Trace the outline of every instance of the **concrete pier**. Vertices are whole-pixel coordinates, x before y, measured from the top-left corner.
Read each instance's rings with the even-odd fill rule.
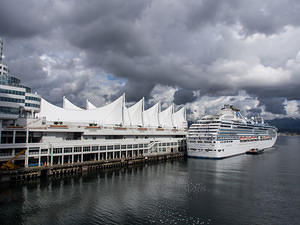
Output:
[[[130,166],[166,161],[171,159],[184,158],[184,152],[177,152],[175,153],[170,153],[160,154],[149,156],[142,156],[134,157],[123,159],[113,159],[94,161],[90,161],[74,163],[66,163],[58,165],[48,166],[33,167],[25,168],[20,169],[11,171],[0,171],[0,183],[4,182],[19,181],[36,179],[42,177],[58,177],[66,175],[70,175],[86,173],[93,171],[100,171],[108,169],[118,168],[122,168]]]

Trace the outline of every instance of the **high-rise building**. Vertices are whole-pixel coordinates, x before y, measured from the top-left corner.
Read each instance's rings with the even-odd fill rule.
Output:
[[[23,118],[34,117],[36,113],[40,112],[40,105],[41,99],[39,95],[31,92],[31,88],[22,85],[20,79],[10,73],[8,66],[3,63],[3,61],[0,61],[0,116],[1,124],[5,120],[15,120],[19,118]],[[0,38],[0,57],[2,58],[3,41]],[[16,121],[10,121],[10,123],[14,123]]]

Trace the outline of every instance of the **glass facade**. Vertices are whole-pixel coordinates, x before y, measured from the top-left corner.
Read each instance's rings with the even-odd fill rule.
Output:
[[[10,107],[0,106],[0,113],[9,114],[19,114],[19,110],[18,108]]]
[[[20,84],[20,79],[17,78],[7,74],[3,74],[1,75],[0,76],[0,84],[3,85],[7,85],[11,86],[22,87]]]
[[[31,93],[31,88],[23,86],[25,88],[26,92],[27,93]]]
[[[40,105],[36,104],[29,103],[25,103],[25,106],[28,107],[40,108]]]
[[[4,89],[0,88],[0,93],[11,94],[24,96],[25,94],[25,92],[13,90]]]
[[[20,99],[5,97],[1,97],[0,95],[0,101],[8,102],[23,103],[26,101],[24,99]]]
[[[25,96],[26,101],[27,100],[30,100],[39,102],[42,100],[40,98],[29,96]],[[1,89],[0,88],[0,90],[1,90]]]

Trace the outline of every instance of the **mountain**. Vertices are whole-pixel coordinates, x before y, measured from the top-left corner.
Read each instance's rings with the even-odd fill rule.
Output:
[[[284,133],[299,133],[300,135],[300,119],[288,118],[283,118],[281,119],[277,119],[269,120],[265,121],[269,124],[274,126],[278,128],[279,132]]]

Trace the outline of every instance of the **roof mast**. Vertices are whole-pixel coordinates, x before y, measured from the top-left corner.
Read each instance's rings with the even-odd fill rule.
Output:
[[[2,64],[2,58],[3,46],[3,42],[0,36],[0,64]]]

